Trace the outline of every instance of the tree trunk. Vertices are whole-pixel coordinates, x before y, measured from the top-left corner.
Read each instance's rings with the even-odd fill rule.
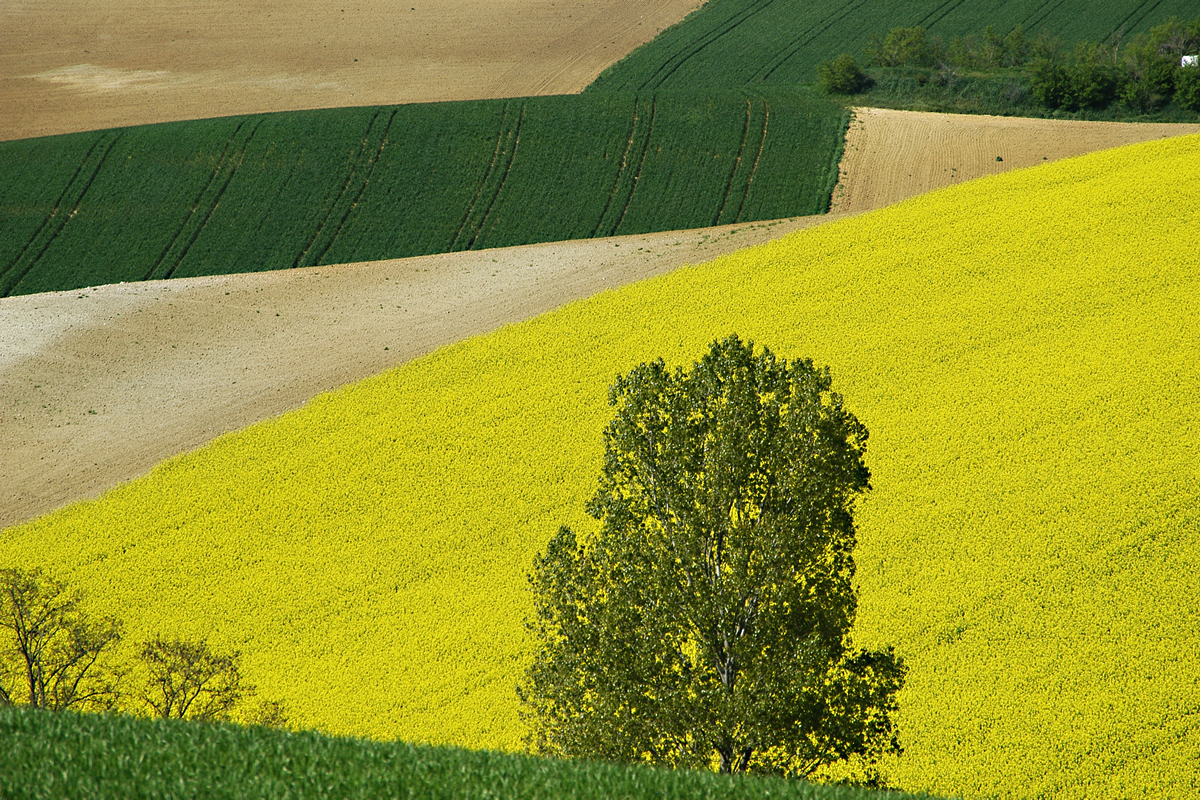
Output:
[[[716,747],[720,757],[720,767],[719,772],[722,774],[730,774],[732,771],[732,762],[733,758],[732,747],[726,744]]]

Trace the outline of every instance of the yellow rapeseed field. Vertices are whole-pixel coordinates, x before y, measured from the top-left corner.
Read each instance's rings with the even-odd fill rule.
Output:
[[[524,576],[532,558],[562,522],[590,530],[583,508],[598,474],[608,386],[617,373],[659,356],[688,365],[716,338],[734,331],[778,353],[830,365],[837,388],[869,430],[874,490],[859,507],[860,643],[894,644],[911,666],[899,723],[907,753],[888,768],[900,787],[963,796],[1182,797],[1200,792],[1200,183],[1200,136],[1119,149],[970,183],[566,306],[559,311],[473,339],[313,401],[299,411],[224,437],[92,502],[78,504],[0,535],[0,563],[49,566],[126,621],[129,640],[163,634],[201,637],[245,651],[247,671],[263,696],[284,698],[301,723],[331,731],[509,749],[522,739],[514,688],[530,650],[520,624],[530,604]]]

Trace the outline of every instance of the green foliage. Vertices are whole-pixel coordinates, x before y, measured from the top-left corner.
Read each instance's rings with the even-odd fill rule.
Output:
[[[866,49],[874,65],[889,67],[926,67],[934,65],[935,51],[931,43],[927,40],[924,28],[916,26],[909,28],[893,28],[882,41],[873,38]]]
[[[602,526],[594,541],[581,546],[564,526],[533,566],[536,618],[529,626],[541,644],[521,691],[542,753],[734,772],[766,772],[798,777],[854,756],[872,765],[881,754],[901,751],[890,718],[905,669],[891,651],[861,652],[849,646],[855,606],[853,499],[870,487],[863,455],[868,432],[831,389],[830,373],[805,360],[789,363],[732,336],[713,343],[709,353],[688,372],[668,370],[661,358],[617,378],[608,395],[618,414],[604,431],[605,453],[599,488],[586,509]]]
[[[1030,67],[1030,87],[1033,97],[1042,105],[1051,109],[1069,106],[1072,102],[1074,87],[1071,71],[1066,65],[1049,58],[1037,58]]]
[[[1167,0],[1148,6],[1137,0],[1109,0],[1099,4],[1088,0],[1038,1],[1031,4],[999,4],[985,0],[965,0],[949,4],[936,0],[887,0],[877,3],[848,5],[840,0],[714,0],[604,72],[586,92],[714,89],[719,87],[759,89],[809,83],[820,65],[842,53],[865,54],[873,38],[898,26],[910,30],[922,26],[927,45],[939,40],[948,44],[956,35],[980,45],[990,64],[1002,44],[994,39],[1004,33],[1002,50],[1010,67],[1024,62],[1034,43],[1027,42],[1025,32],[1043,34],[1047,42],[1059,37],[1069,49],[1081,40],[1104,42],[1120,31],[1129,37],[1147,31],[1175,15],[1188,19],[1196,13],[1193,0]],[[993,26],[994,37],[988,38],[987,27]]]
[[[1027,80],[1020,75],[1006,74],[989,75],[973,73],[959,74],[955,71],[907,69],[878,69],[873,71],[872,85],[862,104],[871,106],[961,113],[994,114],[1013,116],[1038,116],[1046,113],[1045,109],[1034,100]]]
[[[1096,109],[1106,107],[1116,96],[1119,83],[1119,78],[1113,58],[1096,44],[1089,42],[1080,42],[1075,47],[1070,78],[1070,92],[1064,104],[1069,108]]]
[[[2,569],[0,573],[0,706],[18,704],[54,710],[75,709],[110,710],[116,703],[118,677],[105,662],[120,637],[121,625],[111,617],[92,619],[81,608],[79,594],[40,570]]]
[[[1179,69],[1175,75],[1175,93],[1179,105],[1190,110],[1200,112],[1200,67],[1191,66]]]
[[[330,264],[529,243],[685,228],[820,213],[828,204],[831,158],[844,136],[843,109],[813,92],[758,95],[728,92],[702,95],[553,97],[314,111],[195,121],[0,143],[0,294],[22,294],[117,282]]]
[[[83,797],[93,800],[198,797],[256,800],[370,800],[401,796],[412,800],[501,797],[511,800],[585,800],[618,797],[634,800],[748,800],[767,796],[791,800],[902,800],[913,795],[756,777],[732,777],[603,764],[577,763],[487,752],[276,731],[219,724],[205,725],[179,720],[155,720],[0,708],[0,796],[38,800]]]
[[[859,68],[853,56],[848,54],[842,54],[831,61],[822,63],[818,69],[819,81],[826,92],[834,94],[855,94],[863,90],[867,85],[866,77]]]
[[[1005,66],[1014,67],[1020,66],[1026,63],[1030,52],[1030,46],[1026,38],[1022,25],[1018,24],[1005,36],[1003,44],[1003,62]]]
[[[143,645],[138,659],[149,674],[148,686],[142,697],[153,716],[204,721],[229,721],[234,708],[246,694],[253,694],[254,688],[243,684],[240,667],[240,652],[216,653],[203,641],[166,640],[156,637]],[[282,711],[277,706],[268,713],[281,715]]]

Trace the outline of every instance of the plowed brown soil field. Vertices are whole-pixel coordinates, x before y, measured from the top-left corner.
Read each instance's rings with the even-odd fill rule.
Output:
[[[182,119],[313,108],[572,93],[581,90],[609,65],[701,5],[699,0],[249,0],[28,0],[0,3],[0,140]]]
[[[916,195],[980,177],[1119,146],[1200,131],[1200,125],[1074,121],[930,113],[867,108],[855,110],[841,164],[839,182],[833,194],[833,210],[851,213],[875,209]]]

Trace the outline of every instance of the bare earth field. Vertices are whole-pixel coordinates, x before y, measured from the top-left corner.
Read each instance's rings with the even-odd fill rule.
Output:
[[[984,175],[1113,146],[1198,131],[1200,126],[1139,125],[973,117],[861,109],[849,132],[835,214],[771,223],[751,223],[714,229],[567,242],[332,267],[98,287],[94,289],[0,299],[0,517],[1,528],[91,496],[142,473],[164,458],[195,448],[221,434],[298,407],[315,394],[370,375],[454,341],[536,315],[574,299],[700,261],[804,227]]]
[[[603,69],[700,6],[700,0],[304,0],[164,0],[150,4],[134,0],[25,0],[0,3],[0,140],[156,122],[297,109],[575,93],[592,81]]]
[[[137,477],[164,458],[198,447],[216,436],[297,407],[316,394],[368,376],[452,342],[551,310],[574,299],[700,261],[830,218],[812,217],[772,223],[751,223],[704,230],[574,241],[331,267],[102,286],[94,289],[0,298],[0,529]]]
[[[1198,132],[1200,125],[1077,121],[929,113],[867,108],[855,110],[840,168],[839,182],[833,194],[833,210],[852,213],[874,209],[926,192],[984,176],[1119,146]]]

